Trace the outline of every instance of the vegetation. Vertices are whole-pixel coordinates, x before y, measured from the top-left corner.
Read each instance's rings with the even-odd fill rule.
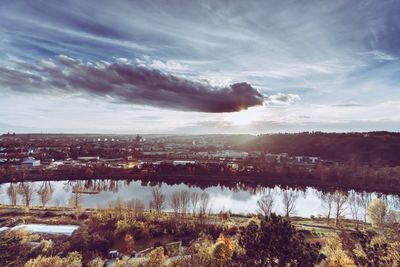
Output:
[[[374,199],[370,204],[368,208],[368,215],[374,227],[383,227],[387,219],[388,215],[389,212],[387,203],[379,199]]]
[[[68,256],[63,258],[58,256],[52,257],[47,257],[39,256],[36,258],[28,261],[25,265],[25,267],[46,267],[50,266],[59,267],[81,267],[82,265],[82,258],[80,254],[76,252],[73,252],[68,254]]]
[[[260,198],[257,202],[258,209],[258,213],[259,213],[264,216],[270,216],[273,211],[273,207],[274,203],[273,197],[270,195],[264,195],[260,197]]]
[[[326,266],[383,266],[399,266],[400,262],[400,249],[399,236],[398,234],[389,238],[385,235],[389,233],[386,231],[382,233],[357,231],[351,234],[344,232],[333,235],[327,239],[323,248],[322,251],[327,257]]]
[[[400,165],[400,156],[397,152],[400,148],[400,133],[380,132],[358,133],[333,133],[311,132],[304,133],[284,134],[266,134],[249,141],[240,147],[248,150],[264,150],[273,153],[280,153],[284,152],[293,155],[315,156],[327,159],[343,162],[349,162],[363,164],[367,164],[373,166],[396,166]]]
[[[177,256],[170,262],[168,266],[229,266],[233,264],[241,265],[251,261],[257,262],[259,254],[254,251],[264,247],[264,255],[269,255],[272,262],[274,258],[280,262],[290,262],[289,258],[293,256],[305,258],[312,262],[319,262],[322,256],[318,252],[319,245],[308,244],[305,239],[294,227],[289,221],[274,215],[252,219],[248,222],[232,220],[229,216],[222,215],[223,220],[195,211],[195,215],[188,214],[183,218],[155,211],[138,214],[128,208],[126,203],[118,201],[111,208],[98,209],[84,219],[80,219],[81,225],[72,235],[61,240],[47,240],[42,237],[28,233],[6,232],[0,237],[1,261],[12,266],[16,263],[27,266],[101,266],[108,252],[115,244],[122,243],[120,249],[126,256],[116,262],[116,266],[167,266],[166,259],[172,256]],[[156,240],[163,236],[173,236],[175,240],[181,238],[189,238],[195,240],[185,249],[172,250],[166,248],[160,243],[153,241],[155,250],[150,252],[138,262],[138,258],[129,258],[136,249],[140,249],[139,244],[149,240]],[[278,251],[282,250],[284,246],[291,250],[291,254],[284,257],[282,253],[274,254]],[[41,245],[32,249],[29,243],[35,239]],[[269,248],[262,245],[268,240]],[[196,216],[201,216],[203,220],[197,220]],[[31,251],[28,255],[22,251]],[[277,233],[282,230],[282,235]]]
[[[103,266],[107,260],[108,252],[116,249],[124,255],[114,260],[115,266],[212,266],[396,266],[400,263],[400,230],[399,225],[400,215],[384,197],[371,199],[370,195],[342,191],[338,190],[321,195],[326,213],[320,218],[302,219],[294,216],[295,206],[299,192],[292,189],[282,191],[281,209],[278,211],[271,195],[265,194],[258,201],[258,216],[234,216],[230,212],[210,213],[210,195],[206,192],[191,194],[184,189],[167,195],[162,192],[161,187],[154,187],[149,211],[144,210],[145,205],[140,199],[133,199],[125,202],[120,199],[109,203],[108,207],[86,210],[78,203],[81,210],[77,213],[74,204],[70,208],[60,209],[60,214],[52,213],[50,207],[40,206],[42,210],[47,209],[47,213],[22,212],[17,216],[11,214],[10,223],[19,217],[27,223],[80,224],[79,228],[70,236],[35,235],[21,230],[0,232],[0,262],[6,266]],[[45,187],[38,187],[30,197],[41,196],[39,192]],[[344,211],[351,212],[352,219],[343,218]],[[18,189],[22,184],[10,184],[10,187]],[[184,246],[177,245],[171,241],[182,241]],[[35,188],[27,183],[22,183],[29,188]],[[331,223],[329,218],[335,218],[335,223]],[[283,217],[276,215],[277,211],[281,213]],[[165,212],[169,208],[174,212]],[[77,193],[73,193],[74,200]]]
[[[288,220],[283,220],[280,216],[272,215],[269,217],[265,217],[259,222],[252,220],[249,222],[248,226],[244,228],[239,240],[239,244],[245,249],[245,254],[237,256],[238,261],[243,266],[313,266],[323,260],[324,256],[319,252],[320,248],[319,244],[312,244],[305,242],[304,236],[293,227]]]

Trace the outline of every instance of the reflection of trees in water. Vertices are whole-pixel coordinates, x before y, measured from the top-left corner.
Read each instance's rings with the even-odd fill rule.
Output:
[[[108,179],[74,180],[62,182],[64,190],[75,194],[92,194],[105,191],[106,192],[118,193],[120,189],[134,185],[134,186],[153,187],[164,185],[171,186],[184,184],[190,188],[194,188],[197,193],[200,189],[204,190],[213,187],[211,190],[230,190],[231,193],[237,193],[246,192],[253,196],[271,195],[276,203],[281,202],[281,198],[286,191],[293,191],[300,197],[306,198],[310,197],[312,198],[316,195],[321,199],[322,216],[334,219],[345,213],[350,216],[350,212],[353,218],[365,224],[367,220],[367,210],[371,199],[378,198],[387,202],[392,209],[400,210],[400,194],[388,194],[350,190],[342,190],[338,187],[310,187],[299,185],[276,184],[272,183],[255,184],[247,181],[235,182],[201,181],[183,181],[179,179],[169,179],[166,181],[162,179],[146,178],[148,179],[120,179],[122,180]],[[55,182],[45,181],[47,182],[35,182],[32,184],[26,181],[22,184],[30,184],[36,188],[34,191],[34,198],[40,200],[40,192],[48,192],[50,198],[53,191]],[[336,205],[330,198],[334,196],[337,191],[342,192],[347,200],[345,204],[346,212],[342,212],[342,199],[337,199]],[[23,196],[18,189],[20,187],[18,183],[12,184],[16,198],[17,194]],[[13,189],[3,191],[4,195],[11,194],[10,202],[13,203]],[[43,205],[49,200],[48,198],[44,198]]]
[[[72,180],[64,183],[63,189],[68,192],[98,193],[103,191],[117,193],[121,188],[130,186],[132,182],[140,182],[140,185],[146,187],[153,187],[165,184],[169,186],[184,184],[191,188],[199,188],[203,190],[212,187],[221,187],[221,189],[228,189],[234,193],[238,193],[244,191],[248,192],[252,195],[281,194],[287,190],[292,190],[306,199],[308,193],[307,189],[312,188],[316,190],[318,195],[328,195],[339,190],[344,192],[350,196],[354,194],[367,202],[373,195],[386,201],[395,209],[400,209],[400,195],[367,192],[363,191],[347,190],[341,190],[337,187],[310,187],[303,185],[299,185],[276,183],[253,183],[250,181],[233,182],[227,181],[221,182],[216,180],[210,181],[194,181],[189,179],[170,179],[164,180],[160,178],[159,179],[152,177],[154,178],[134,179],[122,179],[118,180],[114,179],[101,179],[79,180]],[[47,185],[50,185],[49,181]]]
[[[306,197],[307,187],[301,186],[285,186],[274,184],[263,185],[238,182],[218,182],[198,181],[189,182],[167,181],[148,179],[135,180],[131,179],[122,180],[108,179],[92,179],[90,180],[72,180],[65,182],[64,187],[63,187],[65,191],[100,192],[104,191],[116,193],[123,187],[128,187],[133,181],[140,182],[140,185],[144,187],[153,187],[165,184],[171,186],[182,184],[182,183],[186,185],[190,188],[199,188],[203,190],[212,187],[220,187],[221,190],[228,189],[231,191],[236,193],[246,191],[253,195],[276,192],[277,188],[281,188],[288,191],[289,189],[302,192],[303,196]]]
[[[398,194],[388,194],[376,193],[376,197],[386,202],[392,208],[398,210],[400,209],[400,195]]]
[[[389,205],[391,207],[398,210],[400,209],[400,195],[393,194],[387,195],[381,194],[379,198],[386,201]]]
[[[103,191],[116,193],[124,186],[129,186],[129,182],[125,180],[102,180],[94,179],[92,180],[79,180],[67,181],[64,185],[63,189],[67,192],[72,191],[72,192],[91,193],[98,193]]]
[[[398,195],[390,195],[387,197],[389,205],[393,207],[395,209],[400,209],[400,196]]]
[[[38,190],[37,193],[39,196],[40,201],[43,206],[45,206],[47,202],[48,202],[51,200],[54,190],[51,182],[49,181],[44,181]]]

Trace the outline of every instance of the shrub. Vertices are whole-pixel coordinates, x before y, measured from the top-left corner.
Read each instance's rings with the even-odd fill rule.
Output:
[[[59,257],[60,256],[51,257],[47,257],[39,256],[36,258],[29,261],[25,264],[25,267],[82,267],[82,256],[77,252],[71,252],[73,253],[69,253],[67,257],[63,258]]]

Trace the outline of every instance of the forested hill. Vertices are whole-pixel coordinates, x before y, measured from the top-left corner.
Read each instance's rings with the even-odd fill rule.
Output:
[[[366,163],[374,166],[395,165],[400,165],[400,133],[382,132],[352,133],[338,133],[306,132],[308,133],[284,134],[270,134],[262,135],[240,146],[240,148],[248,151],[257,150],[261,150],[272,153],[280,153],[285,152],[291,155],[318,156],[324,159],[328,159],[352,163]]]

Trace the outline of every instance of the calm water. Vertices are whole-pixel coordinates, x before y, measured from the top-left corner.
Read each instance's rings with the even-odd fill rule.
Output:
[[[209,193],[211,200],[211,209],[213,212],[228,211],[245,214],[250,213],[255,213],[257,209],[257,200],[264,194],[272,194],[274,201],[274,211],[283,215],[282,194],[285,190],[277,186],[270,188],[263,187],[251,188],[240,187],[232,189],[226,187],[214,186],[203,189],[195,186],[189,186],[184,184],[174,185],[170,185],[163,183],[159,185],[148,185],[137,181],[128,182],[124,180],[107,180],[105,181],[97,180],[91,181],[63,181],[51,182],[51,185],[54,190],[51,201],[47,205],[56,205],[67,206],[72,194],[72,187],[85,188],[99,193],[93,194],[82,194],[82,199],[84,207],[105,207],[111,202],[119,198],[126,201],[133,199],[138,199],[145,203],[146,209],[151,199],[152,186],[161,186],[162,191],[168,199],[173,192],[182,190],[195,191],[201,193],[204,191]],[[325,212],[320,196],[322,192],[310,187],[303,190],[295,190],[298,196],[295,206],[295,215],[306,217],[313,215],[317,216]],[[6,193],[7,188],[10,184],[2,184],[0,188],[0,199],[1,203],[9,204],[9,199]],[[392,195],[378,195],[388,200],[392,208],[398,209],[399,197]],[[39,204],[39,198],[37,194],[34,194],[32,204]],[[35,182],[32,183],[37,190],[44,182]],[[348,207],[344,214],[350,218],[350,210]],[[369,195],[372,199],[378,196],[373,193]],[[20,196],[17,203],[23,203]],[[350,194],[360,194],[358,193],[350,192]]]

